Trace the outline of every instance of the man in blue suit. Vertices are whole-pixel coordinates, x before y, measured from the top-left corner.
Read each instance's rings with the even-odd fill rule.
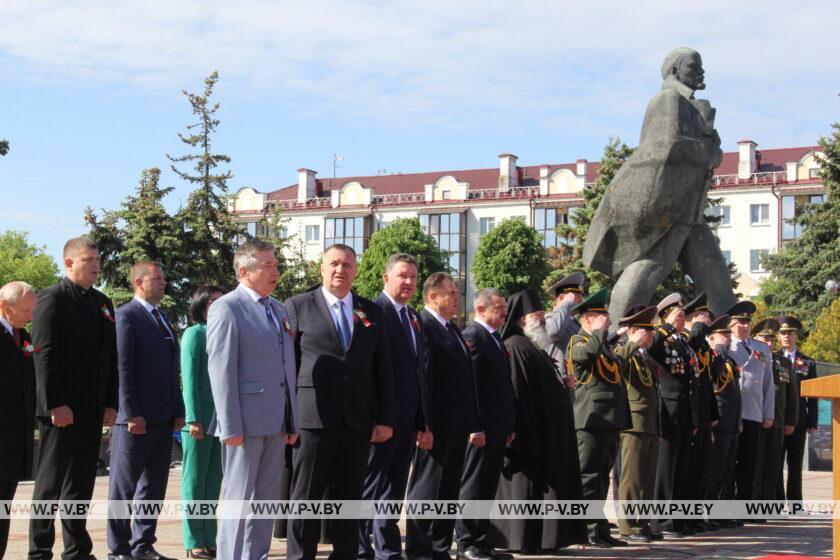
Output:
[[[164,500],[171,458],[172,432],[184,426],[184,406],[180,390],[179,369],[180,354],[174,331],[164,315],[157,307],[164,295],[165,283],[164,274],[159,264],[152,262],[139,262],[132,266],[129,275],[135,294],[132,300],[116,310],[116,322],[119,380],[117,421],[112,431],[109,494],[110,500],[125,501]],[[107,540],[112,560],[167,560],[153,548],[157,519],[152,517],[136,518],[132,529],[130,519],[120,514],[108,519]]]
[[[222,441],[223,492],[225,501],[277,500],[280,494],[280,472],[283,467],[285,444],[296,443],[296,376],[294,348],[285,306],[269,296],[275,289],[279,274],[274,245],[258,240],[249,240],[238,247],[234,255],[234,266],[239,282],[238,288],[215,301],[208,314],[207,333],[208,371],[216,411],[207,431]],[[235,518],[223,505],[217,539],[217,558],[241,560],[267,560],[271,543],[272,519]]]
[[[418,277],[418,264],[413,256],[403,253],[389,256],[385,269],[383,291],[375,301],[382,309],[385,327],[388,337],[396,398],[394,436],[385,442],[373,444],[370,449],[363,496],[364,500],[403,500],[415,446],[429,450],[434,442],[429,426],[426,387],[426,342],[419,325],[419,315],[407,305],[416,293]],[[358,556],[363,559],[396,560],[401,559],[401,538],[396,519],[362,520]]]

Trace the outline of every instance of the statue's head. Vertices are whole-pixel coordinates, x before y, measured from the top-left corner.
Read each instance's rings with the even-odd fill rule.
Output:
[[[669,77],[678,81],[694,90],[700,90],[705,89],[704,76],[704,71],[700,54],[693,49],[681,47],[673,50],[666,57],[661,68],[662,79],[666,81]]]

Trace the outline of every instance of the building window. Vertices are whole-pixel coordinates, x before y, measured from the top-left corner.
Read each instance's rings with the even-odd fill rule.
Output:
[[[802,212],[803,208],[809,204],[816,204],[824,201],[824,195],[806,195],[792,196],[782,196],[781,229],[783,243],[791,241],[800,237],[803,231],[802,225],[794,222]]]
[[[483,217],[479,219],[479,232],[482,236],[490,232],[495,226],[495,217]]]
[[[466,220],[463,213],[444,213],[442,214],[420,214],[419,218],[421,226],[425,232],[434,238],[439,248],[448,256],[450,271],[454,279],[458,282],[461,293],[461,315],[465,315],[466,263]]]
[[[718,205],[707,208],[705,212],[707,216],[719,219],[715,223],[719,226],[730,226],[730,206],[726,205]]]
[[[820,171],[818,167],[814,167],[809,169],[809,178],[814,179],[820,178]]]
[[[320,225],[307,225],[305,230],[306,240],[308,242],[316,242],[320,241]]]
[[[451,198],[451,191],[449,190],[442,190],[441,193],[441,200],[450,200]]]
[[[567,244],[571,241],[558,236],[555,231],[555,227],[560,224],[574,225],[574,212],[578,209],[574,208],[536,208],[534,211],[534,227],[543,236],[543,243],[546,248],[551,247],[556,247],[562,244]]]
[[[770,253],[768,249],[750,249],[750,268],[751,272],[765,272],[762,265],[761,259]]]
[[[349,218],[329,218],[325,220],[325,233],[324,244],[325,248],[337,243],[345,244],[353,248],[358,255],[361,255],[366,247],[369,236],[369,219],[366,217],[351,217]]]
[[[731,250],[721,250],[722,254],[727,265],[731,264],[732,261],[731,256]]]
[[[750,225],[769,225],[769,204],[750,204]]]

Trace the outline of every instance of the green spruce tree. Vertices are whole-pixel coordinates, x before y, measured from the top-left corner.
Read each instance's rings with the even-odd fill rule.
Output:
[[[0,140],[0,156],[4,156],[8,153],[9,149],[9,142],[6,140]]]
[[[224,287],[232,287],[235,283],[232,266],[236,241],[245,234],[243,228],[235,222],[229,208],[228,181],[234,176],[230,170],[223,170],[219,167],[229,164],[231,160],[228,155],[216,153],[212,147],[220,120],[216,117],[221,105],[212,99],[214,89],[219,77],[215,70],[205,81],[204,91],[200,93],[183,92],[197,121],[187,126],[187,132],[178,134],[181,141],[192,149],[190,153],[176,157],[167,154],[167,158],[172,162],[171,168],[176,174],[195,188],[190,194],[186,204],[177,216],[183,227],[182,244],[188,255],[185,272],[184,289],[191,294],[199,285],[212,284]]]

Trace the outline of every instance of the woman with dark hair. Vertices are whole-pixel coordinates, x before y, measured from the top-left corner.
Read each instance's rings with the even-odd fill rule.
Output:
[[[210,500],[218,500],[222,481],[221,452],[219,439],[208,435],[206,429],[214,413],[214,406],[208,374],[206,345],[207,315],[210,305],[224,294],[222,289],[215,286],[203,286],[198,288],[191,298],[189,312],[192,325],[185,330],[181,342],[181,372],[186,418],[186,424],[182,432],[183,459],[182,482],[182,497],[184,502]],[[213,517],[199,518],[186,517],[183,524],[184,543],[188,558],[215,558],[216,521]]]

